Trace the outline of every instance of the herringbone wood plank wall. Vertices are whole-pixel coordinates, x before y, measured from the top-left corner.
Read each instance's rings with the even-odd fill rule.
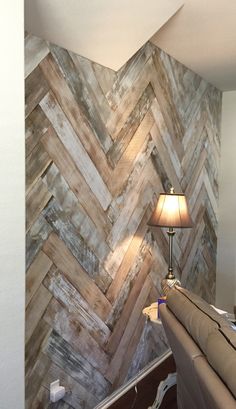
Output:
[[[172,184],[178,192],[185,192],[189,201],[191,215],[195,223],[194,229],[181,231],[176,236],[174,250],[176,271],[184,285],[200,294],[209,301],[214,301],[215,285],[216,239],[218,196],[218,170],[220,146],[219,131],[221,108],[221,93],[168,55],[148,43],[117,73],[55,46],[48,46],[41,40],[28,35],[26,39],[26,146],[27,262],[26,285],[26,408],[48,408],[48,383],[58,378],[71,392],[57,408],[92,408],[99,402],[167,348],[165,336],[161,327],[153,327],[144,320],[142,309],[156,300],[159,294],[161,277],[167,273],[168,254],[166,234],[159,229],[150,231],[147,224],[159,192],[168,189]]]

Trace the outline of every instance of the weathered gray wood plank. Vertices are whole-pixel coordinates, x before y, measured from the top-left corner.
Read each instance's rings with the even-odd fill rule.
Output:
[[[49,49],[46,43],[43,39],[36,37],[30,34],[26,34],[28,35],[25,38],[25,78],[34,70],[45,56],[49,53]]]
[[[57,63],[62,71],[65,78],[78,104],[83,107],[84,114],[88,119],[90,124],[93,129],[95,135],[100,141],[103,146],[105,151],[107,151],[111,145],[111,139],[102,121],[98,110],[91,95],[88,91],[86,87],[86,83],[81,80],[81,74],[71,58],[68,52],[56,46],[51,46],[51,51]]]
[[[109,361],[108,357],[103,350],[95,340],[89,333],[86,328],[81,325],[76,313],[74,315],[65,308],[53,297],[44,315],[44,320],[63,338],[72,346],[74,350],[79,352],[91,365],[104,375],[108,366]]]
[[[44,209],[42,213],[49,224],[52,228],[57,234],[64,242],[68,248],[77,260],[91,277],[91,278],[95,279],[99,272],[99,260],[86,244],[73,225],[70,220],[63,211],[58,204],[53,198]]]
[[[76,134],[70,123],[57,103],[51,94],[48,94],[40,103],[40,105],[56,131],[59,138],[70,154],[81,173],[100,203],[103,209],[106,210],[111,201],[111,195],[107,187],[90,158]]]
[[[51,226],[46,222],[45,218],[41,215],[39,217],[32,226],[28,232],[26,236],[26,269],[28,269],[35,257],[43,246],[44,242],[48,237],[52,230]]]
[[[69,375],[96,396],[99,401],[105,398],[108,394],[110,389],[110,385],[100,373],[88,363],[88,361],[77,352],[73,350],[69,343],[64,340],[54,331],[53,332],[49,339],[45,350],[52,360],[56,364],[66,371]]]
[[[89,306],[80,294],[72,285],[62,274],[60,271],[54,269],[50,271],[44,280],[44,284],[57,300],[64,305],[71,314],[75,314],[78,320],[83,327],[93,336],[95,340],[101,344],[107,341],[110,334],[110,330],[98,316]]]

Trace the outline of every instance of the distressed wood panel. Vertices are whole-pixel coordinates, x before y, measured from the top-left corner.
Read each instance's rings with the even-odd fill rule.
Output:
[[[185,192],[189,201],[191,215],[195,223],[193,229],[177,232],[174,243],[174,260],[175,270],[185,286],[201,295],[209,302],[214,302],[217,231],[218,183],[220,144],[221,93],[185,67],[148,42],[118,73],[29,35],[26,39],[26,189],[27,216],[26,255],[26,409],[49,408],[47,387],[52,380],[59,378],[70,392],[56,407],[67,409],[91,409],[115,389],[134,376],[152,360],[163,353],[168,347],[163,328],[146,324],[141,310],[159,297],[161,278],[167,273],[168,245],[166,232],[158,228],[150,230],[147,224],[160,191],[167,191],[172,184],[177,192]]]

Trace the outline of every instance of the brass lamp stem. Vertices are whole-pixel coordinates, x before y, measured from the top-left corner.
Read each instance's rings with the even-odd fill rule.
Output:
[[[172,258],[173,240],[174,234],[175,236],[175,232],[173,228],[174,227],[169,227],[169,230],[168,228],[167,232],[169,239],[169,261],[168,274],[166,276],[167,279],[174,279],[175,277],[173,273]]]

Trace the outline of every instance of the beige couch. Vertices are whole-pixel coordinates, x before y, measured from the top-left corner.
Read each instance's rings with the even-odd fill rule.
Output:
[[[177,286],[168,293],[167,304],[160,305],[160,311],[161,319],[175,359],[177,371],[177,400],[179,409],[236,409],[236,330],[233,329],[230,322],[217,313],[212,307],[199,297],[188,291]]]

